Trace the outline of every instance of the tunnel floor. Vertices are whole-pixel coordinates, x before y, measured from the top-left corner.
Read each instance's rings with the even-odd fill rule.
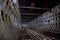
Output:
[[[25,30],[21,30],[23,31],[20,31],[19,35],[18,40],[31,40],[29,36],[28,35]]]
[[[40,38],[43,38],[41,40],[60,40],[59,38],[56,38],[56,36],[53,37],[53,35],[51,33],[48,34],[48,33],[44,33],[43,34],[39,32],[36,31],[30,30],[29,29],[28,30],[22,30],[22,31],[20,31],[20,33],[19,33],[19,37],[17,38],[17,40],[32,40],[32,39],[37,39],[38,40],[39,39],[40,40]],[[27,31],[30,31],[27,33]],[[28,34],[30,34],[29,36]],[[34,38],[32,36],[34,36]],[[33,38],[31,39],[31,37]],[[30,35],[31,35],[31,36]],[[51,35],[52,35],[52,36]]]

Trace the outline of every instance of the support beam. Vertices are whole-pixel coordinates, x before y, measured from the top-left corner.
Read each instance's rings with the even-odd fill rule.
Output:
[[[18,8],[24,8],[35,9],[46,10],[51,10],[48,8],[44,8],[32,7],[31,7],[22,6]]]
[[[34,13],[36,14],[32,13],[21,13],[21,15],[41,15],[36,13]]]

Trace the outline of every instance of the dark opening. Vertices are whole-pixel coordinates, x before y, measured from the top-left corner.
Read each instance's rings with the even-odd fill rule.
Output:
[[[53,16],[53,20],[55,20],[54,15]]]
[[[50,21],[51,20],[48,20],[48,24]]]
[[[60,27],[60,21],[59,23],[59,29]]]
[[[1,11],[1,16],[3,21],[4,21],[4,17],[2,9]]]
[[[8,0],[7,0],[6,5],[8,5]]]

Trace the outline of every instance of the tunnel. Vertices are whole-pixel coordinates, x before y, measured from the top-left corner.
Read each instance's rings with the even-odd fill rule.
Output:
[[[58,0],[0,0],[0,40],[60,40],[60,1]]]

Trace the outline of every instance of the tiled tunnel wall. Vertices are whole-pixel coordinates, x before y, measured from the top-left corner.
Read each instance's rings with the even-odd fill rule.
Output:
[[[38,30],[42,32],[52,32],[57,33],[55,32],[60,33],[60,5],[57,5],[57,6],[51,9],[51,11],[48,11],[38,17],[26,25],[28,25],[28,28],[33,29],[38,31]]]
[[[3,3],[3,5],[1,5],[1,9],[0,9],[0,38],[1,40],[16,40],[19,35],[18,35],[19,32],[21,27],[21,24],[17,22],[21,22],[21,20],[20,20],[20,14],[18,10],[18,4],[15,4],[12,2],[12,0],[0,0],[0,1],[3,1],[2,3]],[[3,15],[1,16],[1,15]],[[19,25],[17,26],[17,25]],[[2,35],[4,35],[2,36]],[[17,14],[16,14],[17,13]],[[12,22],[13,21],[13,22]],[[17,24],[18,23],[18,24]]]

